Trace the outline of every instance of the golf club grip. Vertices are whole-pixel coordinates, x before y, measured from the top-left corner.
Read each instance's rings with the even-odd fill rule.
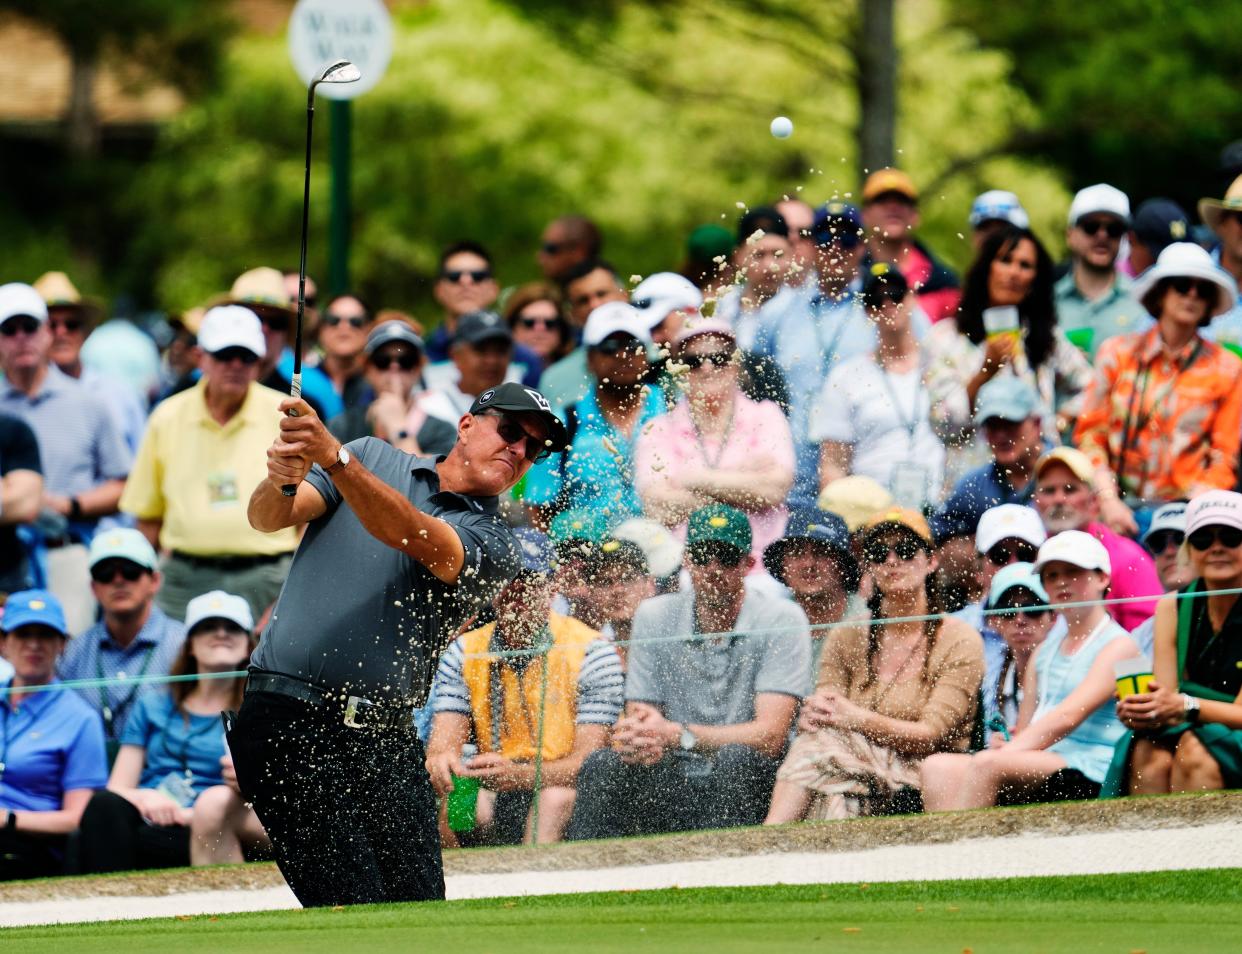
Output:
[[[294,399],[300,398],[301,390],[301,373],[299,368],[293,375],[291,383],[290,394]],[[292,497],[296,496],[297,486],[293,484],[286,484],[281,487],[281,494],[286,497]],[[292,408],[287,411],[287,416],[295,418],[299,416],[296,410]]]

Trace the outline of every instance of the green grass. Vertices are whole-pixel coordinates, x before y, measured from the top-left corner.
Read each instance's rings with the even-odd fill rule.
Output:
[[[722,954],[743,951],[850,952],[854,954],[900,954],[934,952],[983,954],[1065,952],[1212,954],[1242,950],[1242,869],[1149,874],[888,884],[673,890],[364,907],[11,929],[0,934],[3,952],[158,954],[243,951],[261,954],[413,951],[518,954],[529,952],[702,952]]]

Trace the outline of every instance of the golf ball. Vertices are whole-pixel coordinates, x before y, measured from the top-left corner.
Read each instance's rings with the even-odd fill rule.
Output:
[[[793,132],[793,123],[788,117],[782,116],[778,116],[771,121],[770,127],[770,131],[773,136],[780,139],[789,138]]]

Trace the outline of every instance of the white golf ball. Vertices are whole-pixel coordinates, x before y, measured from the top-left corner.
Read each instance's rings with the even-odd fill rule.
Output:
[[[770,131],[773,136],[780,139],[789,138],[793,132],[793,123],[788,117],[782,116],[778,116],[771,121],[770,127]]]

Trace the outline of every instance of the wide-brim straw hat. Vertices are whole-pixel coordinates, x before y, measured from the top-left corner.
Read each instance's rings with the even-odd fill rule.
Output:
[[[1242,212],[1242,176],[1238,176],[1230,185],[1223,199],[1205,198],[1201,199],[1198,204],[1199,215],[1205,224],[1215,232],[1217,230],[1224,213],[1229,212]]]

